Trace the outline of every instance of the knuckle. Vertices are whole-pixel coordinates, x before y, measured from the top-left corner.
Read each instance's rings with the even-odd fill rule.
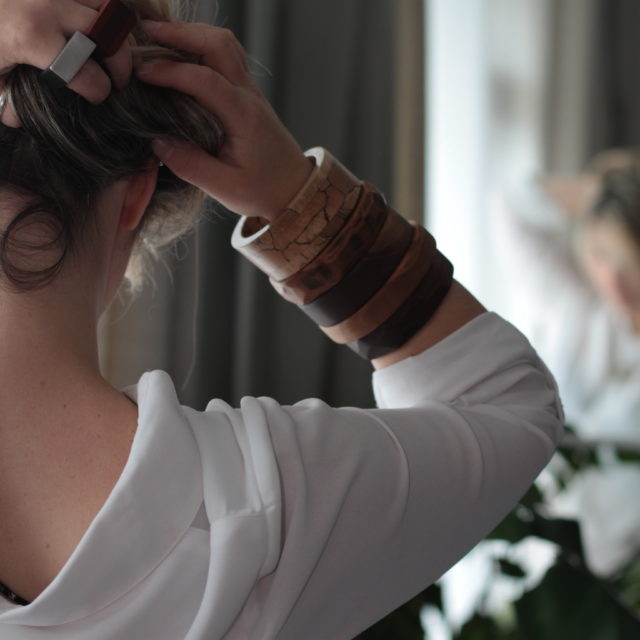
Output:
[[[188,180],[194,177],[198,169],[196,158],[194,158],[192,154],[185,152],[181,149],[176,151],[172,160],[172,169],[181,177]]]
[[[245,51],[234,33],[228,29],[223,29],[224,32],[222,36],[222,41],[225,47],[233,51]]]
[[[20,50],[27,48],[31,44],[39,41],[43,38],[43,34],[41,24],[39,19],[36,15],[31,18],[28,14],[20,16],[9,32],[12,46],[16,47]]]
[[[197,35],[197,46],[198,50],[204,52],[209,45],[210,41],[208,30],[209,29],[201,28],[195,32]]]
[[[22,11],[16,18],[17,21],[15,26],[18,32],[17,35],[26,38],[30,38],[34,36],[42,37],[44,31],[51,31],[50,25],[58,23],[58,17],[49,2],[43,4],[30,0],[22,0]]]
[[[79,93],[89,101],[95,103],[103,102],[108,96],[111,90],[111,81],[96,63],[90,61],[85,65],[74,79],[69,85],[70,88]]]
[[[216,82],[218,77],[216,72],[211,68],[206,66],[199,65],[196,70],[200,75],[203,81],[209,84]]]
[[[263,115],[260,109],[258,109],[252,100],[242,100],[238,102],[237,113],[241,117],[244,124],[245,130],[250,131],[260,130],[263,125]]]
[[[230,29],[226,28],[222,28],[221,33],[225,42],[232,43],[234,43],[236,40],[235,34]]]
[[[233,45],[233,40],[235,37],[229,29],[221,27],[217,27],[212,35],[213,36],[210,41],[210,46],[212,46],[219,50],[224,47],[225,48]]]
[[[40,60],[51,36],[56,35],[59,30],[59,18],[55,9],[50,2],[45,2],[33,0],[21,0],[20,11],[13,15],[2,27],[2,38],[15,58],[21,61],[33,64],[34,59]]]
[[[193,65],[187,70],[189,84],[201,89],[213,84],[218,80],[215,71],[209,67],[202,65]]]

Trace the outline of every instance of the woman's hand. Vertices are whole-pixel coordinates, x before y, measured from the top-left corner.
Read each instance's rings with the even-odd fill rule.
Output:
[[[203,24],[173,23],[158,23],[143,21],[143,27],[155,42],[199,55],[201,64],[194,64],[155,60],[139,66],[135,71],[141,80],[160,86],[172,88],[192,96],[219,119],[226,135],[220,154],[214,158],[195,145],[179,140],[159,140],[154,145],[155,154],[178,176],[201,189],[231,210],[242,215],[257,216],[272,220],[283,210],[307,179],[313,168],[312,162],[304,156],[299,146],[278,118],[266,99],[252,80],[244,50],[230,31]]]
[[[18,64],[27,64],[43,69],[47,69],[76,31],[84,32],[89,28],[104,0],[0,0],[0,92],[3,88],[1,76],[9,72]],[[113,83],[120,88],[125,87],[131,77],[132,65],[131,45],[134,41],[131,35],[115,55],[104,60],[111,76],[104,72],[95,60],[90,59],[68,86],[91,102],[96,103],[102,102],[109,94]],[[2,123],[9,126],[19,126],[19,121],[10,104],[7,104],[1,118]]]

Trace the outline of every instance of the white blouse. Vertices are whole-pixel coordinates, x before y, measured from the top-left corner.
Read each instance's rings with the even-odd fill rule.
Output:
[[[147,372],[127,393],[139,404],[139,424],[126,467],[113,490],[59,575],[30,605],[22,607],[0,599],[0,638],[6,640],[58,639],[63,640],[269,640],[338,640],[351,638],[437,579],[504,517],[550,459],[562,433],[563,415],[553,378],[524,337],[498,315],[486,312],[420,355],[375,372],[372,379],[379,409],[333,408],[314,398],[286,407],[269,398],[244,398],[239,409],[214,399],[203,413],[180,405],[170,378],[162,371]]]

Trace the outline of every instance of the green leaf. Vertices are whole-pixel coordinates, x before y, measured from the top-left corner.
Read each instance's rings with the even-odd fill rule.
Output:
[[[531,535],[548,540],[557,544],[565,555],[574,558],[578,561],[583,562],[584,556],[579,526],[576,521],[563,519],[548,519],[537,513],[534,513],[534,518],[530,530]]]
[[[421,609],[422,606],[431,605],[436,607],[442,610],[442,596],[441,587],[437,584],[434,583],[422,592],[414,599],[417,606]]]
[[[523,578],[527,575],[522,568],[518,565],[504,558],[501,558],[496,560],[501,572],[506,575],[516,578]]]
[[[562,561],[550,569],[539,586],[527,593],[515,604],[518,620],[518,626],[525,640],[583,640],[628,640],[640,638],[640,621],[633,613],[619,602],[606,583],[585,571],[572,566]]]
[[[479,615],[476,615],[464,625],[459,634],[454,636],[454,640],[493,640],[499,637],[499,629],[494,621],[490,618]]]
[[[442,609],[441,589],[438,585],[433,584],[415,597],[358,636],[355,640],[424,640],[424,635],[420,615],[423,606],[430,604]]]
[[[596,467],[600,466],[595,447],[581,446],[570,445],[572,446],[561,445],[557,450],[564,458],[570,466],[573,472],[577,472],[589,467]]]
[[[525,522],[519,510],[525,507],[518,507],[505,517],[487,537],[489,539],[498,539],[505,540],[512,543],[516,543],[529,536],[532,535],[531,526],[531,522]]]
[[[640,614],[640,555],[637,555],[620,573],[615,580],[614,585],[620,596],[639,616]]]
[[[636,464],[640,463],[640,452],[627,449],[623,449],[619,448],[617,451],[617,456],[619,461],[625,463]]]
[[[529,508],[533,508],[537,505],[542,504],[544,501],[542,494],[538,488],[534,483],[529,488],[523,497],[520,499],[519,504]]]
[[[518,542],[527,537],[533,535],[531,525],[535,517],[534,508],[543,503],[543,498],[541,493],[535,485],[532,485],[521,499],[519,503],[496,527],[487,537],[489,539],[499,539],[514,543]]]
[[[407,603],[356,637],[356,640],[389,640],[393,639],[404,640],[424,640],[424,633],[420,618],[419,611],[412,607],[411,603]]]

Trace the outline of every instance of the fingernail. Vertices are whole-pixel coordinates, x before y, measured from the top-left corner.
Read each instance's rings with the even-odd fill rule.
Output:
[[[142,76],[147,75],[153,72],[155,65],[153,61],[145,61],[142,58],[137,65],[134,59],[134,68],[137,75]]]
[[[154,152],[157,157],[163,160],[167,160],[169,158],[176,148],[174,143],[166,139],[157,139],[152,142],[152,148]]]
[[[158,21],[155,21],[146,19],[141,21],[141,24],[143,28],[147,31],[151,32],[156,30],[160,27],[162,23]]]

